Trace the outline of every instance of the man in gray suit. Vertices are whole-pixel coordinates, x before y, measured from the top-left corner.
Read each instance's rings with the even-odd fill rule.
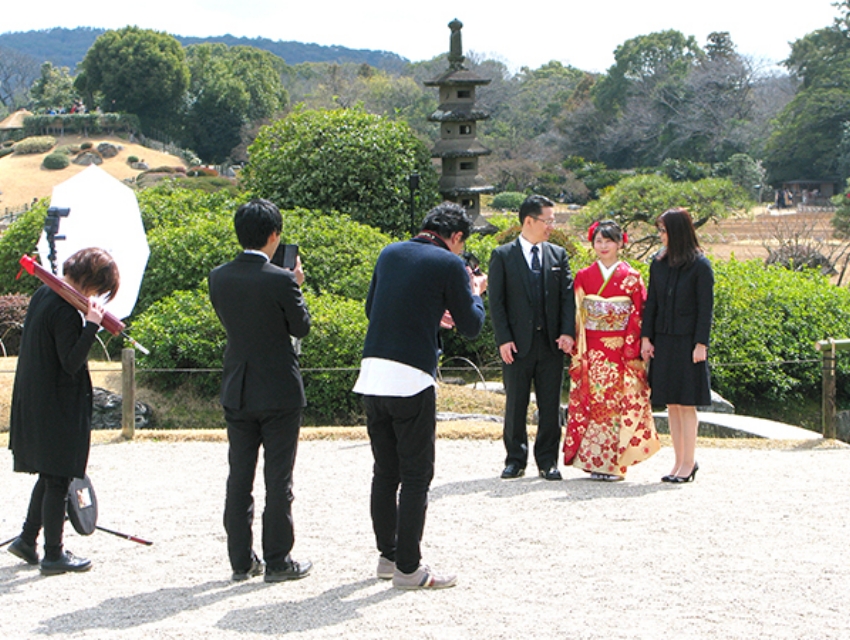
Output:
[[[306,337],[310,327],[310,317],[300,290],[304,277],[299,258],[293,271],[269,263],[280,242],[282,218],[278,208],[270,201],[257,199],[240,206],[234,217],[235,231],[244,251],[232,261],[214,269],[209,276],[210,300],[227,333],[221,399],[227,424],[230,471],[227,484],[224,520],[234,581],[264,574],[266,583],[303,578],[309,573],[312,563],[294,561],[290,555],[294,540],[291,510],[292,494],[292,475],[305,396],[297,358],[291,339]],[[264,446],[264,476],[266,493],[262,540],[264,563],[253,551],[252,527],[254,508],[252,492],[260,444]]]
[[[528,197],[520,207],[519,220],[522,227],[521,235],[516,241],[499,247],[492,252],[489,269],[490,312],[503,365],[506,402],[503,437],[507,453],[502,479],[518,478],[524,475],[528,454],[526,418],[532,381],[535,389],[539,418],[534,454],[540,477],[550,480],[561,480],[557,462],[561,430],[559,411],[564,355],[572,351],[575,334],[575,305],[572,278],[565,249],[547,242],[555,221],[553,202],[544,196],[534,195]]]

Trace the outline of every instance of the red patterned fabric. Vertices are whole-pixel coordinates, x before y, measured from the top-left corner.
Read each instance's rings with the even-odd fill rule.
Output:
[[[563,446],[565,462],[587,471],[624,476],[628,466],[651,457],[660,447],[654,425],[644,363],[640,358],[641,315],[646,296],[646,289],[639,273],[624,262],[620,262],[606,283],[597,263],[579,271],[575,278],[577,347],[570,366],[571,388],[569,399],[567,432]]]

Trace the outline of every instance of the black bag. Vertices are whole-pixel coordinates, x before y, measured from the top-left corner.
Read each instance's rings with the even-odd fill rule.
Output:
[[[67,503],[67,511],[69,520],[77,533],[87,536],[92,534],[96,528],[98,514],[97,499],[90,479],[86,474],[83,479],[74,478],[69,487]]]

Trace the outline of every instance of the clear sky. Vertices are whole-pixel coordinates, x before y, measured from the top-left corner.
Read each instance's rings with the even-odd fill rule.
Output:
[[[695,37],[702,47],[711,31],[728,31],[739,52],[768,64],[782,61],[789,53],[789,43],[814,30],[831,25],[838,12],[830,0],[809,0],[783,3],[772,0],[720,0],[693,2],[678,0],[591,0],[576,3],[540,0],[481,2],[433,0],[146,0],[140,3],[123,0],[41,0],[9,3],[0,16],[0,33],[66,27],[86,26],[111,29],[134,25],[184,36],[213,36],[226,34],[394,52],[413,61],[428,60],[448,50],[450,32],[447,25],[455,17],[463,22],[463,52],[475,52],[505,62],[513,72],[523,65],[534,68],[554,59],[587,71],[605,71],[613,62],[614,49],[629,38],[671,28]]]

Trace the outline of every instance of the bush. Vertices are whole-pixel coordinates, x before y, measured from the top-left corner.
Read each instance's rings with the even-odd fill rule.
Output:
[[[194,167],[190,169],[185,172],[188,177],[218,177],[220,173],[216,170],[211,168],[198,166],[200,167]]]
[[[80,148],[83,150],[87,150],[92,148],[93,147],[93,143],[89,141],[88,141],[81,143]]]
[[[13,147],[15,153],[19,155],[44,153],[53,148],[56,144],[56,139],[52,136],[36,136],[26,138],[16,143]]]
[[[65,153],[55,152],[44,157],[42,164],[44,168],[52,170],[60,170],[69,166],[70,162],[68,157]]]
[[[205,280],[197,289],[190,291],[176,291],[153,304],[133,322],[130,334],[151,351],[149,355],[138,354],[139,367],[150,369],[176,369],[221,368],[226,335],[209,300],[208,287]],[[158,390],[173,389],[186,385],[194,389],[203,396],[214,397],[220,389],[221,374],[183,373],[167,371],[163,372],[139,372],[139,382]]]
[[[14,151],[15,150],[11,147],[2,147],[4,148],[0,148],[0,158],[4,157],[13,153]]]
[[[326,214],[337,211],[350,215],[353,220],[376,227],[387,233],[405,234],[410,228],[410,214],[408,177],[415,172],[420,175],[417,203],[420,211],[430,209],[438,200],[438,178],[432,163],[430,150],[404,122],[391,120],[356,109],[342,109],[331,111],[298,111],[263,128],[249,148],[250,162],[242,173],[242,184],[254,196],[268,198],[283,209],[303,208],[322,211]]]
[[[138,157],[134,155],[130,155],[127,159],[127,163],[129,164],[133,164],[139,162],[139,158]]]
[[[391,241],[390,237],[369,226],[352,221],[348,216],[340,215],[332,217],[316,212],[298,210],[284,211],[282,242],[299,244],[305,276],[304,290],[319,294],[330,293],[358,300],[365,300],[375,263],[381,250]]]
[[[232,259],[240,250],[233,227],[231,215],[225,219],[221,217],[205,218],[203,212],[199,212],[196,218],[179,226],[160,226],[148,232],[148,241],[151,251],[144,279],[140,291],[135,313],[141,314],[152,304],[178,290],[194,290],[204,282],[212,269]]]
[[[0,343],[2,343],[2,356],[18,355],[21,332],[30,300],[30,296],[17,294],[0,295]]]
[[[74,155],[80,152],[82,146],[69,144],[67,145],[63,145],[57,148],[53,153],[61,153],[69,156]]]
[[[227,178],[219,177],[197,177],[199,178],[186,179],[178,178],[172,179],[175,186],[184,189],[202,191],[208,193],[212,193],[223,190],[235,197],[241,192],[233,181]]]
[[[351,368],[351,371],[305,371],[303,375],[308,405],[304,418],[312,424],[355,423],[362,420],[362,411],[360,397],[351,391],[357,376],[368,323],[363,303],[333,295],[318,296],[307,294],[305,298],[312,320],[311,331],[302,343],[301,369],[332,368]]]
[[[506,211],[518,212],[521,205],[527,197],[525,194],[517,192],[503,192],[494,196],[490,204],[491,208]]]
[[[24,273],[20,278],[15,278],[21,269],[19,261],[23,254],[27,254],[37,257],[36,245],[42,231],[47,209],[47,201],[42,199],[13,223],[9,227],[0,237],[0,294],[20,293],[30,295],[41,285],[41,281],[37,278]]]
[[[735,404],[768,403],[786,403],[819,396],[821,391],[821,363],[813,343],[828,338],[847,338],[850,325],[850,291],[832,285],[816,271],[794,272],[777,267],[767,267],[758,261],[739,262],[733,261],[715,263],[715,308],[710,355],[713,388]],[[850,400],[850,358],[839,357],[837,387],[840,400]]]

